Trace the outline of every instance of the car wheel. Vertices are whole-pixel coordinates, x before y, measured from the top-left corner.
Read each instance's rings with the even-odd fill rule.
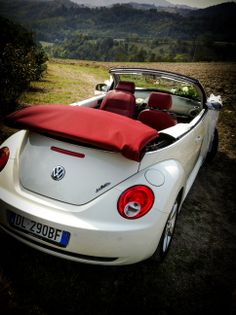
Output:
[[[173,206],[169,215],[158,246],[152,257],[153,260],[159,262],[163,261],[169,250],[174,234],[177,220],[179,205],[179,198],[177,198]]]
[[[208,163],[212,161],[216,154],[218,150],[218,130],[216,129],[215,128],[214,135],[210,149],[207,154],[205,162]]]

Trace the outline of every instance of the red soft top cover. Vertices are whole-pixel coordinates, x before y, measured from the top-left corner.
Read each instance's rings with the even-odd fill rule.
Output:
[[[138,121],[116,114],[97,109],[76,106],[60,105],[37,105],[20,110],[11,114],[5,118],[6,125],[14,128],[31,130],[32,131],[45,133],[51,135],[58,136],[66,139],[70,139],[79,143],[89,144],[103,149],[121,152],[127,158],[136,161],[140,161],[143,155],[143,150],[148,143],[158,137],[157,131],[145,125]]]

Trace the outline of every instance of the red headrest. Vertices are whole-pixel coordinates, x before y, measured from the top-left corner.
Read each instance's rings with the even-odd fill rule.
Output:
[[[172,104],[172,99],[170,94],[158,92],[154,92],[150,94],[148,102],[148,107],[153,108],[157,108],[163,110],[168,110],[171,108]]]
[[[120,81],[115,88],[116,90],[120,90],[127,91],[133,94],[135,90],[135,84],[132,82],[124,81]]]

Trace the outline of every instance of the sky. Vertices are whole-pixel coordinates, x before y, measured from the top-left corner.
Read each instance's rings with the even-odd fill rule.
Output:
[[[211,6],[219,4],[225,2],[232,2],[229,0],[167,0],[170,2],[174,4],[181,4],[188,5],[194,7],[198,7],[202,8]],[[234,0],[233,2],[235,2]]]

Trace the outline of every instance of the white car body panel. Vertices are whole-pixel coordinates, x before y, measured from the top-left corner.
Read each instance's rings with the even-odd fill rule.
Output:
[[[71,235],[70,244],[65,250],[64,255],[69,254],[70,259],[77,260],[76,253],[80,251],[81,257],[85,255],[97,257],[119,257],[115,260],[115,264],[133,263],[140,260],[140,250],[142,253],[142,259],[146,258],[155,251],[156,245],[156,239],[161,237],[161,232],[164,226],[173,201],[172,199],[166,199],[164,195],[174,189],[177,193],[177,187],[181,185],[179,173],[180,169],[174,161],[163,162],[165,169],[161,163],[153,169],[161,171],[165,178],[165,183],[156,189],[157,198],[152,211],[138,221],[127,221],[118,214],[114,200],[117,200],[122,191],[138,182],[144,182],[148,183],[145,178],[145,172],[140,172],[126,181],[87,204],[80,206],[69,205],[39,196],[23,189],[18,181],[13,184],[9,180],[7,192],[1,189],[0,193],[5,199],[4,204],[1,200],[1,209],[11,210],[32,220],[45,224],[70,231]],[[1,212],[0,221],[6,223],[3,225],[8,226],[6,212]],[[8,164],[8,172],[14,169],[14,164],[19,162],[17,158]],[[37,240],[37,242],[45,245],[45,241]],[[93,262],[102,263],[99,258]],[[21,232],[16,232],[23,236],[26,235]],[[14,203],[15,207],[9,206]],[[28,236],[33,240],[36,238]],[[38,245],[30,244],[34,247]],[[56,249],[56,246],[50,245]],[[79,260],[83,261],[83,257]]]
[[[88,202],[137,172],[138,170],[138,163],[127,159],[118,153],[84,147],[49,138],[35,133],[30,133],[26,143],[22,150],[19,167],[19,177],[23,187],[32,191],[48,197],[68,203],[80,205]],[[66,170],[66,174],[63,181],[54,181],[51,176],[52,170],[58,165],[62,165]],[[84,154],[84,158],[80,158],[66,155],[50,150],[52,146]],[[29,169],[33,170],[30,172],[26,171]],[[47,190],[50,186],[50,192]]]
[[[77,102],[71,104],[71,106],[80,106],[91,107],[93,108],[97,106],[98,101],[102,100],[105,94],[106,93],[102,93],[102,95],[92,97],[88,99]]]

